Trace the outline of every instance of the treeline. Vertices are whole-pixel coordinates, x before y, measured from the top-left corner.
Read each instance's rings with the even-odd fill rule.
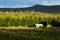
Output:
[[[0,12],[0,26],[3,27],[16,26],[29,26],[34,27],[34,24],[39,23],[45,24],[43,25],[46,26],[49,24],[53,26],[60,27],[60,14],[56,14],[50,13],[52,14],[48,13],[44,13],[38,12],[31,11],[33,12]]]

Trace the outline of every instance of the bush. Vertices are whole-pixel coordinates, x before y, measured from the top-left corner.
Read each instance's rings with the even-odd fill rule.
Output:
[[[54,19],[51,21],[51,25],[58,27],[60,27],[60,22],[57,22],[59,21]]]

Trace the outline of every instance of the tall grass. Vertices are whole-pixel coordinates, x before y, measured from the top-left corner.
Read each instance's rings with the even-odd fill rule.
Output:
[[[1,28],[2,26],[6,27],[11,26],[32,26],[33,28],[34,24],[38,23],[42,23],[45,24],[46,23],[45,27],[46,26],[49,24],[51,24],[53,26],[60,26],[59,23],[60,25],[60,14],[56,13],[58,14],[50,13],[45,13],[37,12],[31,11],[33,12],[0,12],[0,24]]]

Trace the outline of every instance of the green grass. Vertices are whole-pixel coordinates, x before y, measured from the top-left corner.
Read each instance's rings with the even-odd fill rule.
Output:
[[[0,25],[2,27],[4,26],[4,27],[9,27],[9,26],[34,26],[34,24],[38,23],[39,24],[39,23],[43,23],[46,22],[48,26],[48,24],[53,25],[53,26],[58,26],[58,24],[60,24],[60,14],[57,13],[57,14],[54,14],[54,13],[42,13],[42,12],[34,12],[33,10],[32,12],[0,12]],[[60,26],[60,25],[59,26]]]
[[[47,30],[46,29],[42,30],[38,30],[26,29],[10,29],[0,28],[0,40],[60,40],[60,28],[51,28]]]
[[[60,40],[60,28],[58,26],[60,26],[60,18],[59,17],[60,17],[60,14],[41,13],[41,12],[34,12],[32,11],[32,12],[0,12],[0,40]],[[36,28],[36,27],[34,27],[34,24],[36,24],[36,23],[44,23],[45,22],[47,23],[47,28],[44,27],[43,30],[41,28]],[[55,29],[53,26],[57,26]],[[29,26],[31,26],[30,28]],[[20,27],[20,26],[22,26]],[[52,27],[51,26],[52,26]],[[58,27],[58,28],[57,27]]]

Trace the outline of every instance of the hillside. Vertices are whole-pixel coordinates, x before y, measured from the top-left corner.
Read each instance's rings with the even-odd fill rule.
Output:
[[[33,10],[39,12],[54,12],[55,13],[60,12],[60,5],[47,6],[41,5],[34,5],[34,6],[22,8],[0,8],[0,11],[5,11],[3,12],[8,11],[15,11],[13,12],[20,11],[32,11]]]

